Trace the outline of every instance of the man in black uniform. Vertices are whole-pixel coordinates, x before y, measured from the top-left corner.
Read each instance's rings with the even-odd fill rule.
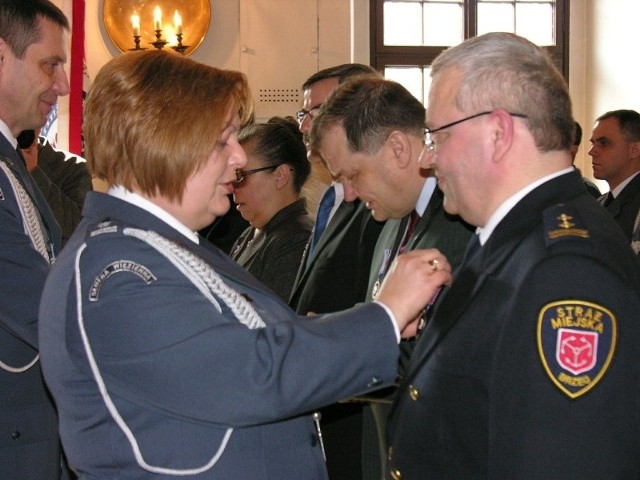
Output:
[[[433,167],[444,196],[444,208],[478,227],[478,237],[418,341],[392,411],[387,434],[390,447],[387,476],[396,479],[591,479],[640,477],[640,397],[637,384],[640,377],[640,276],[629,243],[608,213],[587,192],[578,173],[573,169],[570,151],[574,127],[567,85],[546,54],[526,39],[507,33],[492,33],[471,39],[443,53],[433,64],[422,166]]]

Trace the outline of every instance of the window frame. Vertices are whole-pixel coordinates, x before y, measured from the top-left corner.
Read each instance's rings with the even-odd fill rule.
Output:
[[[386,67],[428,67],[441,51],[445,50],[449,46],[384,46],[384,21],[383,16],[384,0],[370,0],[370,64],[379,71],[383,72]],[[548,51],[556,65],[568,82],[569,76],[569,0],[556,0],[556,16],[555,20],[556,44],[552,46],[542,47]],[[464,12],[464,21],[463,32],[465,40],[476,35],[477,0],[465,0],[463,4]]]

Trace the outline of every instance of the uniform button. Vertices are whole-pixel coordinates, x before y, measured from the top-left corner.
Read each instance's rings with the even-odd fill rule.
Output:
[[[391,469],[390,473],[393,480],[401,480],[402,478],[400,471],[398,469],[394,468],[395,469]]]
[[[378,386],[382,384],[382,379],[378,377],[373,377],[369,383],[368,383],[367,387],[370,388]]]
[[[412,385],[410,385],[409,388],[409,395],[411,399],[415,401],[419,400],[420,396],[420,393],[418,389]]]
[[[19,439],[21,435],[20,431],[15,431],[11,432],[11,437],[14,441],[15,440]]]

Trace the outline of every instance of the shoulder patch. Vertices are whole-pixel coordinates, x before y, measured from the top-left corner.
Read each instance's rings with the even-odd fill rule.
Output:
[[[576,209],[574,207],[564,204],[558,204],[545,210],[543,214],[545,239],[546,244],[549,245],[566,238],[581,238],[585,239],[590,237],[589,232]]]
[[[617,341],[617,320],[611,311],[600,305],[580,300],[564,300],[547,304],[539,311],[537,327],[537,341],[540,358],[546,372],[552,381],[564,394],[573,399],[577,398],[594,388],[607,372],[615,350]]]
[[[102,285],[113,275],[117,273],[128,272],[138,276],[140,279],[148,285],[156,281],[157,277],[144,265],[128,260],[120,260],[111,263],[105,267],[103,269],[99,275],[95,277],[90,288],[89,295],[89,301],[94,302],[99,300],[99,295]]]

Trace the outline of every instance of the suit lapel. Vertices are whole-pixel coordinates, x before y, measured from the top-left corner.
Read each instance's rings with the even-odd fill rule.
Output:
[[[640,189],[640,174],[637,174],[622,191],[618,197],[617,197],[606,207],[612,216],[617,217],[620,213],[624,205],[634,199]]]
[[[305,283],[316,261],[322,254],[345,229],[346,225],[352,217],[355,210],[359,202],[348,202],[343,200],[334,214],[322,235],[307,265],[307,259],[309,252],[309,242],[308,242],[302,257],[301,263],[296,280],[292,289],[291,300],[297,295],[298,291]]]

